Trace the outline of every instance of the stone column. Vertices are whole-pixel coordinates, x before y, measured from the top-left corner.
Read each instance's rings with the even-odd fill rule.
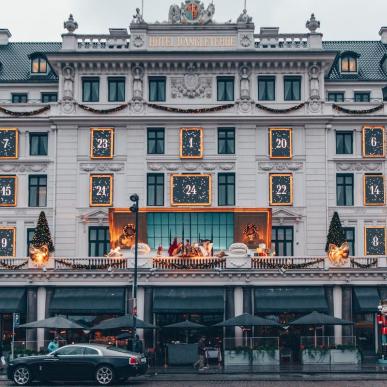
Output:
[[[352,287],[346,285],[342,287],[342,318],[347,320],[352,321]],[[342,332],[343,336],[352,336],[353,332],[353,327],[349,325],[350,326],[343,326],[342,328]]]
[[[225,300],[225,313],[224,318],[227,319],[231,318],[235,316],[235,307],[234,292],[234,288],[232,287],[226,287]],[[228,339],[233,337],[234,333],[234,329],[227,326],[224,330],[224,338]],[[224,339],[224,345],[228,344]]]
[[[46,318],[46,311],[48,307],[47,297],[48,295],[45,287],[39,287],[37,290],[37,320],[41,320]],[[43,328],[39,328],[38,330],[37,328],[37,347],[38,351],[43,347],[44,349],[44,330]],[[49,289],[52,290],[54,289]]]
[[[328,314],[332,315],[333,317],[334,313],[334,303],[333,286],[325,286],[325,292],[327,300],[328,306]],[[325,328],[324,326],[324,335],[327,336],[334,336],[334,328],[330,326],[326,326]]]
[[[243,313],[254,314],[252,300],[252,288],[250,287],[244,287],[243,290]]]
[[[37,320],[37,288],[30,287],[32,288],[27,288],[27,293],[26,297],[27,301],[26,318],[26,322],[32,322]],[[26,329],[26,348],[33,350],[40,350],[36,346],[36,329]]]
[[[234,292],[234,315],[237,316],[243,314],[243,288],[241,287],[235,287]],[[239,327],[235,327],[235,342],[236,346],[241,346],[242,344],[243,338],[242,329]]]
[[[144,321],[151,324],[154,324],[153,313],[153,289],[149,287],[145,287],[144,290],[144,311],[143,318],[144,316]],[[145,330],[144,334],[144,338],[146,347],[151,347],[151,346],[155,347],[156,343],[156,332],[152,330]]]
[[[343,294],[341,286],[334,286],[333,291],[334,311],[333,315],[338,318],[342,318],[343,314]],[[334,328],[335,343],[338,344],[342,344],[342,329],[343,327],[339,325],[335,325]]]
[[[139,319],[144,320],[144,288],[142,287],[138,287],[137,290],[137,315]],[[144,339],[144,331],[143,329],[138,329],[137,332],[141,341],[142,340]]]

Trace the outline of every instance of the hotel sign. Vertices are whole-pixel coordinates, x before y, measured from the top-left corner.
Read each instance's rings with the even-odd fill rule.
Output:
[[[208,48],[209,49],[226,49],[235,48],[237,45],[237,41],[236,36],[225,35],[217,36],[210,36],[212,35],[204,36],[190,35],[186,36],[178,35],[150,35],[148,38],[148,48],[151,49],[188,49],[187,50]]]

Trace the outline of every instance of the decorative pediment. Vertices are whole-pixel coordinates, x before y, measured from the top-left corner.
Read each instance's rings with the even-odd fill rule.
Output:
[[[272,217],[273,219],[273,223],[275,223],[275,221],[279,221],[280,224],[283,224],[285,222],[299,223],[301,220],[303,216],[295,211],[287,209],[281,208],[279,209],[273,209]]]
[[[299,170],[303,168],[303,164],[302,162],[298,162],[290,161],[285,162],[281,161],[283,162],[261,162],[258,164],[258,168],[264,171],[294,171]]]
[[[107,210],[99,209],[97,210],[92,210],[86,213],[79,216],[81,222],[85,224],[94,223],[102,224],[104,223],[108,223],[108,214]]]
[[[111,171],[115,172],[120,171],[124,169],[124,163],[81,163],[80,166],[80,170],[88,172],[99,171],[103,172],[108,171],[106,172]]]
[[[172,162],[149,162],[148,165],[148,170],[155,171],[160,171],[164,170],[169,171],[177,171],[177,170],[194,172],[192,171],[218,171],[216,170],[225,171],[232,171],[235,167],[235,162]]]

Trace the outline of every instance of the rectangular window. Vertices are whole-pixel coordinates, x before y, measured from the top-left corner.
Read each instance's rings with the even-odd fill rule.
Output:
[[[47,156],[48,154],[48,133],[36,133],[30,132],[29,136],[30,142],[30,155],[33,156]]]
[[[275,99],[275,77],[273,76],[262,76],[258,77],[258,99],[262,101],[274,101]]]
[[[301,77],[299,76],[285,76],[284,79],[284,100],[287,101],[297,101],[301,100]]]
[[[110,242],[109,227],[105,226],[90,226],[89,229],[89,246],[88,253],[90,257],[102,257],[106,255],[110,250]]]
[[[164,128],[148,128],[147,135],[147,153],[150,154],[164,154],[165,152],[165,132]]]
[[[354,256],[355,254],[355,228],[353,227],[343,227],[344,234],[345,236],[345,240],[348,242],[349,246],[349,254],[350,256]]]
[[[357,102],[370,102],[370,92],[355,92],[354,95],[354,101]]]
[[[45,207],[47,204],[47,175],[29,175],[29,207]]]
[[[217,100],[220,101],[234,101],[234,77],[217,77]]]
[[[337,202],[337,206],[354,206],[354,174],[336,174],[336,188]]]
[[[41,99],[42,103],[50,103],[57,102],[58,98],[58,94],[57,93],[53,93],[49,92],[51,93],[41,93]]]
[[[147,214],[147,234],[149,246],[154,250],[161,244],[166,251],[175,237],[182,239],[188,240],[194,243],[200,240],[211,240],[213,243],[213,250],[226,249],[234,242],[234,214],[218,212],[214,213],[196,212],[156,212]]]
[[[27,228],[26,233],[26,240],[27,248],[26,255],[29,256],[29,248],[32,241],[33,237],[35,233],[35,228]]]
[[[117,78],[109,78],[108,81],[108,101],[111,102],[121,102],[125,101],[125,78],[121,77]]]
[[[328,95],[328,101],[333,102],[344,102],[344,92],[329,92]]]
[[[149,101],[152,102],[165,102],[166,100],[166,78],[164,77],[149,77]]]
[[[147,206],[164,206],[164,174],[155,174],[151,173],[147,175]]]
[[[218,206],[235,206],[235,173],[218,173]]]
[[[346,131],[340,132],[341,131],[336,131],[336,154],[352,154],[353,152],[353,132]]]
[[[98,102],[99,100],[99,82],[100,84],[99,78],[83,78],[82,81],[82,98],[83,102]]]
[[[44,58],[34,58],[31,62],[31,72],[34,74],[45,74],[47,71],[47,60]]]
[[[294,235],[293,226],[272,226],[272,246],[275,248],[276,256],[293,256],[294,252]]]
[[[235,154],[235,128],[218,128],[218,154]]]
[[[27,93],[13,93],[12,96],[12,103],[27,103],[28,101],[28,97]]]

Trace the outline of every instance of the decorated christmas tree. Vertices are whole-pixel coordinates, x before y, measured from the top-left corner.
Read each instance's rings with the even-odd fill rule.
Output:
[[[333,244],[339,247],[340,246],[345,242],[345,236],[338,213],[334,212],[330,225],[329,230],[327,237],[327,241],[325,251],[327,252],[329,249],[329,244]]]
[[[45,245],[47,245],[48,249],[49,252],[53,252],[55,251],[50,232],[47,220],[44,211],[42,211],[39,216],[38,222],[36,227],[35,229],[35,233],[31,242],[31,243],[35,248],[39,248]]]

